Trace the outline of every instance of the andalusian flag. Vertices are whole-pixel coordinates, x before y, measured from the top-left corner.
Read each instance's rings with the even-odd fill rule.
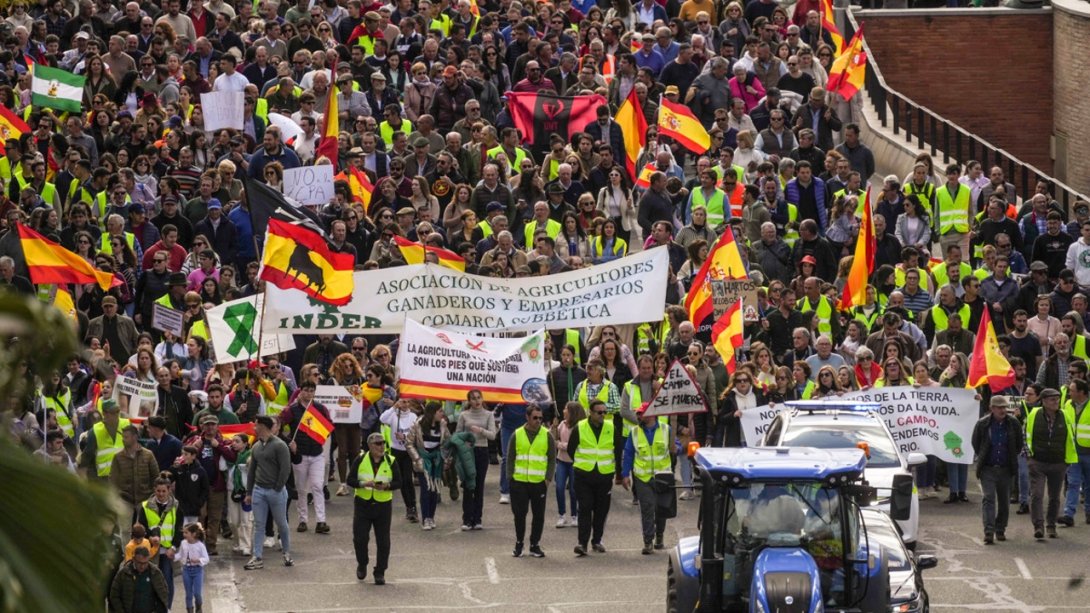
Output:
[[[122,284],[121,280],[111,273],[95,270],[92,265],[78,255],[47,239],[43,235],[20,223],[18,229],[20,241],[31,282],[35,284],[81,284],[96,283],[105,291]]]
[[[835,24],[835,14],[833,8],[832,0],[821,0],[821,6],[820,10],[821,20],[821,29],[828,31],[833,42],[834,52],[834,57],[839,56],[842,52],[844,48],[844,41],[843,36]]]
[[[722,358],[728,374],[733,374],[736,369],[736,352],[743,345],[743,333],[744,327],[742,298],[733,303],[713,325],[711,335],[713,345]]]
[[[838,94],[846,100],[850,100],[863,87],[866,73],[867,54],[863,46],[863,28],[861,24],[846,50],[836,58],[830,68],[828,81],[826,86],[827,90]]]
[[[32,104],[37,107],[46,107],[69,112],[78,113],[82,111],[83,90],[87,77],[73,74],[64,70],[43,65],[36,65],[32,80]]]
[[[407,264],[420,264],[425,263],[425,252],[437,255],[438,265],[463,272],[465,271],[465,260],[457,254],[449,250],[413,242],[394,234],[393,239],[398,246]]]
[[[351,300],[354,286],[353,275],[355,259],[350,253],[335,252],[323,234],[305,220],[290,222],[277,216],[269,219],[259,277],[282,289],[300,289],[318,301],[337,306],[343,306]]]
[[[658,125],[658,134],[670,137],[690,151],[698,155],[702,155],[710,149],[711,139],[707,131],[695,116],[690,108],[684,105],[671,102],[663,97],[660,107]]]
[[[298,431],[307,435],[320,445],[324,443],[333,431],[334,427],[333,423],[319,412],[313,403],[307,408],[299,422]]]
[[[876,253],[876,240],[873,226],[871,206],[870,202],[871,190],[868,186],[862,205],[862,219],[855,247],[852,265],[838,307],[843,310],[849,309],[853,306],[863,306],[866,302],[866,289],[868,280],[874,269]]]
[[[970,363],[966,388],[975,388],[987,382],[993,392],[998,392],[1014,384],[1015,380],[1014,370],[999,348],[995,331],[990,318],[989,309],[985,307],[979,326]]]
[[[330,88],[327,97],[327,102],[324,113],[324,127],[315,150],[315,158],[324,156],[331,161],[335,171],[338,164],[338,137],[340,130],[336,88]]]
[[[637,180],[636,161],[647,142],[647,123],[634,87],[633,87],[615,115],[615,120],[622,130],[625,149],[625,166],[632,180]]]
[[[685,306],[693,326],[698,326],[714,312],[713,296],[711,280],[735,280],[748,278],[748,274],[738,245],[732,231],[728,229],[719,238],[693,280],[692,285],[686,297]]]

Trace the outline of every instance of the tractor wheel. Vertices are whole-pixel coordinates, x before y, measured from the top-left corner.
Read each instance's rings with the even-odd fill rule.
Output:
[[[678,571],[674,567],[673,561],[671,558],[668,562],[667,585],[667,613],[680,613],[678,607],[678,583],[676,575]]]

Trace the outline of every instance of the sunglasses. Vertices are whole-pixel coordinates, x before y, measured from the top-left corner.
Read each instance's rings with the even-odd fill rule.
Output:
[[[736,379],[736,383],[750,383],[750,379],[748,378],[738,378],[740,379]]]
[[[605,415],[607,412],[604,410],[596,410],[592,412],[597,415]]]

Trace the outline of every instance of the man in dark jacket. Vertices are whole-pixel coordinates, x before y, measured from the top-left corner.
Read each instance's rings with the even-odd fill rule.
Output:
[[[165,578],[158,567],[150,563],[150,551],[145,547],[136,547],[133,558],[122,565],[111,584],[109,600],[111,610],[129,613],[155,613],[168,610],[168,588]]]
[[[607,105],[597,107],[597,120],[586,125],[583,130],[597,143],[608,144],[613,152],[614,159],[621,160],[626,159],[623,132],[621,126],[609,116],[610,111]]]
[[[207,500],[209,492],[208,475],[202,466],[196,461],[198,453],[197,447],[184,446],[182,456],[182,461],[171,468],[171,477],[175,485],[174,495],[178,503],[178,512],[181,517],[182,526],[200,520],[200,512]]]
[[[983,501],[984,544],[991,545],[996,540],[1006,541],[1005,530],[1008,522],[1011,476],[1017,474],[1018,457],[1023,445],[1022,431],[1018,422],[1008,415],[1009,403],[1007,396],[993,396],[990,400],[990,413],[975,424],[971,439],[976,459],[976,473],[983,491]]]
[[[443,71],[443,84],[437,88],[429,112],[435,118],[435,129],[441,133],[446,133],[453,129],[454,123],[466,116],[465,106],[474,96],[469,86],[463,83],[456,67],[450,64]]]
[[[211,243],[210,247],[218,254],[222,262],[227,263],[236,261],[236,253],[239,247],[236,227],[230,220],[223,216],[222,205],[218,199],[214,198],[208,202],[208,211],[206,217],[194,225],[194,231],[196,235],[204,235]]]
[[[1030,512],[1036,540],[1043,540],[1046,526],[1049,538],[1057,538],[1056,523],[1063,498],[1061,492],[1068,464],[1077,463],[1077,455],[1074,443],[1074,424],[1072,418],[1059,407],[1061,394],[1054,388],[1048,387],[1039,394],[1042,406],[1031,411],[1025,422],[1026,434],[1026,445],[1030,477]],[[1046,486],[1049,499],[1046,512],[1044,504]]]
[[[834,110],[826,104],[826,93],[824,87],[814,87],[810,93],[809,101],[798,109],[795,118],[795,128],[809,128],[814,130],[817,138],[816,145],[819,149],[826,151],[833,149],[833,132],[841,130],[843,124]]]
[[[656,171],[651,174],[650,181],[650,187],[639,200],[638,207],[638,222],[642,229],[645,236],[650,236],[652,232],[652,227],[656,222],[663,221],[673,224],[674,208],[666,189],[667,175],[660,171]]]
[[[160,471],[168,470],[181,455],[182,451],[182,444],[180,439],[166,431],[167,421],[163,416],[157,415],[149,418],[147,424],[149,438],[146,442],[147,447],[155,457]]]

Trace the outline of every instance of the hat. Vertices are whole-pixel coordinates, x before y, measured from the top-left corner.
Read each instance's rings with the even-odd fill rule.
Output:
[[[1010,405],[1007,396],[999,395],[993,396],[990,400],[990,407],[1009,408]]]
[[[1044,262],[1039,260],[1035,260],[1030,264],[1029,269],[1033,272],[1048,272],[1048,265]]]
[[[126,213],[129,214],[137,213],[146,215],[146,210],[142,204],[135,202],[126,207]]]
[[[497,201],[490,201],[486,206],[486,214],[494,211],[503,211],[507,208],[503,204]]]
[[[117,306],[117,300],[114,296],[108,295],[103,297],[100,303],[103,306],[110,305]]]
[[[453,65],[449,65],[444,68],[442,75],[445,77],[451,77],[456,76],[457,72],[457,68]]]
[[[177,128],[182,126],[183,122],[181,116],[175,115],[168,119],[167,126],[171,128]]]
[[[1053,397],[1061,397],[1060,392],[1053,388],[1046,388],[1039,394],[1039,398],[1043,399]]]
[[[679,88],[675,85],[668,85],[664,91],[664,95],[669,95],[673,94],[675,95],[679,95]]]
[[[364,155],[364,151],[359,147],[352,147],[348,152],[348,156],[351,157],[360,156]]]
[[[386,81],[386,78],[384,74],[380,72],[377,71],[371,74],[371,79],[373,80],[377,80]]]
[[[214,415],[206,414],[200,420],[200,425],[213,424],[218,424],[219,422],[218,418]]]
[[[90,38],[90,34],[87,32],[82,30],[76,33],[74,38],[78,40],[87,40]]]
[[[634,412],[638,415],[642,415],[649,407],[649,402],[645,402],[640,405],[640,406],[636,408]]]
[[[120,408],[116,401],[109,399],[104,399],[101,404],[101,412],[104,413],[110,412],[111,413],[119,412]]]
[[[419,137],[413,142],[413,146],[418,148],[425,147],[430,145],[430,141],[425,137]]]
[[[1074,274],[1072,270],[1064,268],[1059,274],[1059,278],[1062,280],[1074,280]]]
[[[397,216],[406,215],[415,215],[416,211],[411,207],[403,207],[395,212]]]
[[[800,263],[805,264],[810,264],[816,266],[817,262],[815,257],[811,255],[806,255],[801,259]]]
[[[642,35],[641,40],[644,42],[652,42],[652,43],[656,41],[654,34],[648,33],[646,33]]]
[[[558,183],[549,183],[545,191],[549,194],[565,194],[565,189]]]
[[[341,70],[351,70],[351,64],[347,62],[341,61],[342,62],[338,62],[336,66],[336,70],[340,71]]]
[[[207,205],[208,210],[218,209],[222,209],[222,204],[219,199],[215,198],[210,198]]]
[[[385,444],[385,439],[383,435],[379,432],[375,432],[370,434],[367,438],[367,442],[368,444],[380,442]]]
[[[167,282],[168,287],[175,286],[187,286],[187,279],[185,274],[181,272],[175,272],[170,275]]]
[[[823,87],[818,86],[811,89],[810,98],[814,100],[824,101],[825,97],[825,91]]]

